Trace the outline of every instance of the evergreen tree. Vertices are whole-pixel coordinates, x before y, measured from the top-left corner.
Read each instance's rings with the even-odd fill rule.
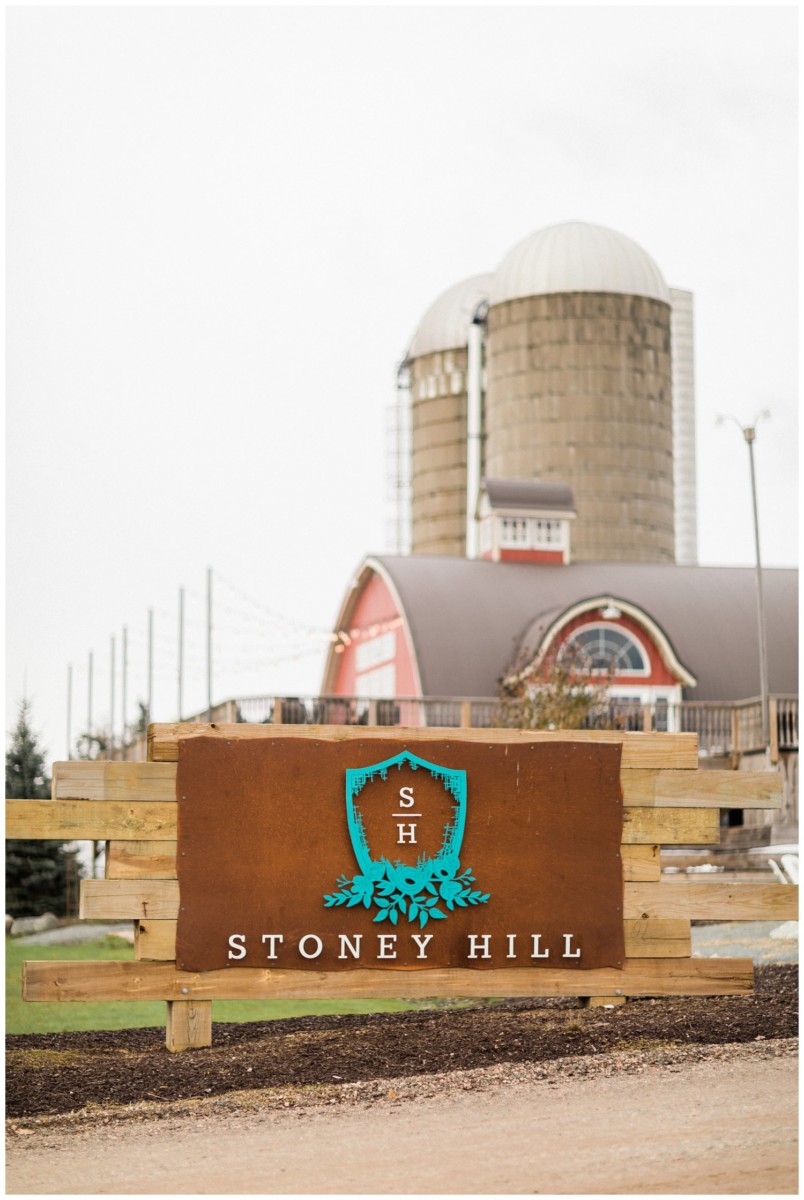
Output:
[[[14,916],[37,916],[49,911],[63,916],[66,906],[66,875],[68,864],[62,843],[57,841],[33,840],[11,840],[7,843],[6,866],[6,912]],[[6,797],[12,799],[37,799],[50,797],[50,781],[45,764],[45,760],[30,722],[30,702],[24,699],[20,705],[18,718],[6,756]]]
[[[44,755],[38,745],[37,738],[31,727],[30,720],[30,702],[26,699],[20,703],[17,724],[12,734],[11,744],[6,754],[6,797],[10,799],[37,799],[50,797],[50,779],[47,773]]]

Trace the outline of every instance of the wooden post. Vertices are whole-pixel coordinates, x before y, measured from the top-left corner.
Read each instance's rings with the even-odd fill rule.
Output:
[[[121,745],[121,760],[126,760],[128,756],[127,705],[127,661],[128,657],[127,636],[127,628],[125,625],[122,631],[121,662],[121,688],[122,692],[121,701],[122,740]]]
[[[68,665],[68,672],[67,699],[67,749],[68,759],[72,759],[71,719],[72,699],[72,665]]]
[[[653,705],[649,703],[643,705],[642,714],[642,728],[643,732],[652,732],[653,726]]]
[[[207,569],[207,698],[208,712],[207,721],[212,722],[212,567]]]
[[[207,1047],[212,1045],[212,1001],[167,1001],[166,1045],[169,1052],[178,1052],[186,1049]]]
[[[778,717],[778,701],[776,697],[769,697],[769,752],[770,762],[775,765],[779,760],[779,740]]]
[[[154,628],[153,609],[148,609],[147,656],[147,719],[149,723],[153,721],[153,639]]]
[[[472,706],[471,701],[463,701],[461,704],[461,728],[472,728]]]
[[[736,769],[740,760],[740,711],[736,704],[732,708],[731,716],[732,732],[731,764],[733,769]]]

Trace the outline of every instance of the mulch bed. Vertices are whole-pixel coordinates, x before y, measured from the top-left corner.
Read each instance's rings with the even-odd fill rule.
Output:
[[[117,1105],[220,1096],[233,1091],[288,1087],[305,1087],[423,1075],[512,1063],[537,1063],[573,1056],[594,1056],[665,1046],[720,1045],[793,1037],[797,1035],[798,969],[796,965],[757,966],[754,993],[748,996],[638,999],[614,1009],[580,1009],[574,1000],[520,1000],[488,1002],[461,1009],[443,1007],[393,1014],[322,1016],[240,1024],[214,1024],[212,1047],[171,1056],[164,1047],[164,1028],[8,1036],[6,1116],[16,1118],[75,1112],[91,1105]]]

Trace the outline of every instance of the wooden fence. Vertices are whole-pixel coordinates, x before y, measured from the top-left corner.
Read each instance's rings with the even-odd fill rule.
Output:
[[[500,715],[499,699],[462,697],[374,698],[351,696],[262,696],[232,698],[186,720],[190,722],[320,725],[358,725],[396,727],[495,728]],[[761,704],[759,697],[736,702],[686,701],[674,703],[620,699],[610,701],[603,713],[591,719],[599,726],[628,731],[661,732],[687,732],[697,734],[699,758],[731,758],[735,767],[741,756],[766,750],[762,729]],[[798,697],[773,695],[769,696],[770,763],[778,763],[780,752],[798,751]],[[147,736],[143,733],[124,745],[115,745],[112,758],[142,761],[147,758]]]
[[[368,728],[181,724],[150,727],[147,762],[73,761],[54,764],[52,799],[7,801],[7,837],[107,841],[106,878],[81,881],[80,918],[135,921],[135,961],[77,962],[27,962],[24,967],[23,995],[28,1001],[161,1000],[167,1001],[167,1047],[173,1051],[210,1044],[213,999],[257,999],[389,997],[580,996],[588,1004],[618,1004],[628,996],[742,993],[753,989],[753,965],[750,959],[692,958],[691,920],[787,920],[797,915],[797,888],[783,884],[661,878],[660,846],[716,844],[721,808],[775,809],[781,805],[782,781],[778,773],[699,770],[695,734],[552,731],[421,729],[406,732],[421,742],[460,738],[473,742],[589,741],[622,743],[624,926],[626,957],[623,967],[583,971],[537,967],[516,967],[487,971],[458,968],[399,972],[367,968],[335,973],[251,968],[193,973],[175,967],[175,937],[180,898],[176,867],[177,837],[176,767],[179,738],[208,735],[231,739],[291,736],[337,741],[390,738],[388,728]]]

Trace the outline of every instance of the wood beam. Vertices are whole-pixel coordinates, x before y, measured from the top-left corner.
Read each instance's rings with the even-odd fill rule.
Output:
[[[360,969],[337,972],[276,970],[243,968],[195,973],[178,971],[172,963],[110,960],[101,962],[63,961],[35,961],[24,963],[23,981],[24,997],[27,1001],[108,1000],[165,1000],[363,998],[396,997],[424,998],[438,995],[447,997],[621,995],[702,995],[750,993],[753,981],[752,959],[693,958],[663,959],[626,959],[622,969],[604,968],[592,970],[524,967],[489,970],[460,968],[424,970]]]

